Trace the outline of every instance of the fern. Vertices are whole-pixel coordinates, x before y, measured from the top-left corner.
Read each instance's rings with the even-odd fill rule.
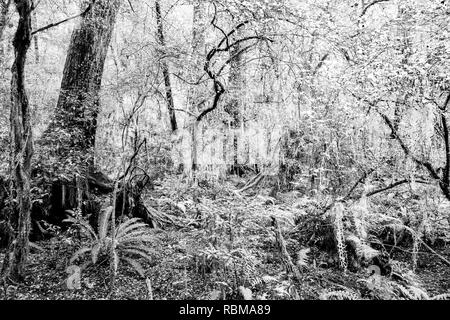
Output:
[[[435,296],[430,298],[430,300],[450,300],[450,293],[446,293],[444,294],[437,295]]]
[[[307,255],[311,252],[310,248],[304,248],[297,252],[297,266],[302,267],[307,267],[308,265],[309,256]]]
[[[95,233],[92,227],[85,221],[70,218],[65,221],[76,223],[76,225],[85,230],[91,235],[89,244],[81,248],[74,253],[70,260],[71,264],[88,253],[90,253],[91,261],[94,266],[98,261],[98,257],[103,253],[109,253],[113,248],[113,262],[114,268],[117,272],[121,260],[124,261],[134,268],[138,274],[144,277],[145,275],[144,269],[137,259],[141,258],[149,262],[153,260],[152,256],[154,251],[146,245],[154,240],[147,225],[136,218],[130,219],[119,224],[116,228],[114,243],[112,241],[112,237],[108,234],[111,222],[109,218],[112,212],[112,207],[109,207],[101,212],[98,225],[98,233]]]
[[[430,298],[428,294],[422,289],[416,286],[410,285],[405,285],[394,282],[392,282],[392,287],[397,290],[399,298],[400,297],[404,296],[403,297],[408,299],[411,300],[429,300]]]
[[[351,291],[343,290],[339,290],[341,291],[334,291],[322,293],[319,297],[319,299],[324,300],[359,300],[360,298],[355,292]]]

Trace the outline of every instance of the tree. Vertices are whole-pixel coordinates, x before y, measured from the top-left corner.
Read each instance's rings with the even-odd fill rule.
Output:
[[[3,34],[7,23],[7,19],[11,0],[0,0],[0,43],[2,42],[3,38]],[[0,46],[0,63],[2,62],[3,54],[3,48],[1,44]]]
[[[54,118],[40,142],[48,153],[53,158],[51,162],[56,165],[52,171],[68,174],[77,173],[83,176],[94,167],[94,157],[93,153],[97,126],[97,118],[100,107],[100,92],[105,61],[121,0],[93,0],[83,14],[79,26],[73,31],[64,68],[59,97],[56,108]]]
[[[232,131],[233,141],[233,162],[230,168],[230,172],[234,174],[239,174],[238,151],[238,132],[240,125],[240,117],[242,105],[242,94],[243,92],[242,87],[245,85],[242,73],[242,65],[243,61],[242,56],[242,45],[239,43],[230,50],[230,68],[228,84],[229,88],[228,90],[229,100],[224,108],[226,113],[231,117],[230,126]]]
[[[11,112],[10,116],[11,128],[11,179],[14,185],[11,189],[11,199],[8,223],[9,234],[8,253],[3,261],[2,276],[16,280],[22,280],[29,249],[30,218],[31,208],[31,161],[33,153],[33,140],[29,102],[25,86],[25,68],[27,53],[31,43],[32,35],[31,13],[34,9],[30,0],[14,0],[16,9],[19,14],[19,21],[13,42],[15,57],[12,68],[11,91]],[[17,203],[16,207],[13,203]]]
[[[205,12],[203,1],[195,0],[193,8],[193,19],[192,42],[192,53],[194,61],[192,75],[193,79],[197,82],[194,86],[191,86],[188,94],[189,104],[189,113],[197,113],[199,108],[203,103],[202,95],[204,95],[205,88],[204,84],[200,84],[200,80],[203,74],[202,70],[196,69],[200,66],[203,66],[205,57],[204,53],[205,49]],[[198,121],[197,122],[194,116],[190,125],[191,135],[191,166],[185,169],[193,175],[198,168],[198,148],[197,144],[198,136]]]
[[[105,62],[121,0],[93,0],[83,2],[85,6],[81,14],[35,31],[42,31],[76,17],[81,17],[79,24],[72,33],[64,67],[59,96],[53,117],[49,125],[38,142],[39,148],[37,156],[36,165],[33,169],[34,183],[39,186],[42,191],[44,202],[43,206],[50,206],[49,216],[52,222],[59,223],[64,219],[66,210],[77,208],[86,211],[82,201],[90,198],[91,190],[97,189],[104,193],[112,192],[112,181],[95,167],[94,156],[95,141],[97,128],[97,119],[100,109],[100,93]]]
[[[172,132],[175,132],[178,128],[176,117],[171,85],[169,67],[164,57],[165,41],[163,22],[161,11],[160,1],[156,0],[155,3],[155,7],[157,23],[157,36],[160,47],[160,52],[162,53],[160,58],[160,64],[162,69],[165,87],[166,95],[166,101],[169,114],[170,121],[171,127]]]

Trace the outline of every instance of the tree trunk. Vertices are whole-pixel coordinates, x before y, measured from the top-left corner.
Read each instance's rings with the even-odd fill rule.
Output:
[[[3,44],[1,43],[3,39],[3,34],[6,27],[7,22],[7,18],[11,1],[12,0],[0,0],[0,65],[1,65],[4,53],[3,48]]]
[[[89,196],[91,192],[97,190],[101,193],[107,193],[112,192],[112,181],[105,175],[95,169],[94,160],[94,152],[97,121],[100,105],[100,93],[105,61],[121,0],[98,0],[89,2],[90,9],[84,9],[80,24],[75,29],[72,34],[64,68],[60,92],[54,117],[39,142],[39,149],[37,163],[33,171],[36,183],[40,183],[45,186],[50,185],[45,192],[49,194],[43,205],[51,208],[49,215],[54,223],[60,223],[64,218],[67,210],[74,210],[81,207],[79,202],[83,200],[83,212],[95,215],[99,209],[99,204]],[[79,189],[83,185],[82,195]],[[89,1],[84,1],[85,7]]]
[[[2,41],[4,29],[6,28],[7,17],[11,0],[0,0],[0,41]]]
[[[242,92],[243,80],[241,64],[242,64],[241,44],[236,44],[230,53],[230,61],[229,88],[228,92],[230,97],[229,102],[225,107],[225,111],[231,118],[230,126],[233,139],[233,162],[229,168],[229,173],[234,174],[241,175],[242,173],[239,167],[238,158],[238,132],[241,124],[240,117],[240,110],[242,106]]]
[[[107,53],[121,0],[98,0],[93,3],[91,8],[82,18],[80,25],[73,31],[66,59],[58,102],[54,119],[44,134],[40,144],[48,147],[44,152],[53,158],[52,162],[54,166],[50,171],[64,173],[71,177],[75,172],[85,177],[86,169],[94,167],[93,155],[97,125],[97,117],[100,106],[100,93],[103,71]]]
[[[192,45],[192,52],[194,60],[194,68],[200,68],[197,70],[193,71],[193,76],[194,82],[198,80],[203,72],[202,66],[203,66],[205,59],[205,21],[203,4],[199,1],[195,1],[193,11],[193,22]],[[195,178],[195,173],[198,169],[198,142],[199,124],[197,119],[193,118],[190,124],[191,142],[191,164],[186,170],[190,171],[191,178]],[[198,108],[202,95],[202,91],[206,91],[204,85],[197,84],[190,88],[189,97],[189,111],[195,114],[198,112]]]
[[[164,58],[165,42],[163,24],[161,12],[160,1],[158,0],[155,3],[155,7],[157,22],[157,37],[159,42],[161,55],[159,59],[163,74],[165,86],[166,96],[166,101],[168,109],[170,119],[171,129],[174,133],[178,128],[176,117],[171,85],[169,68],[167,63]]]
[[[34,44],[35,58],[35,63],[38,64],[40,60],[39,49],[39,37],[36,35],[34,35],[33,40]],[[36,30],[37,28],[37,15],[36,10],[33,10],[33,19],[32,17],[33,25],[33,29]]]
[[[5,258],[2,269],[2,276],[16,280],[23,279],[25,266],[29,250],[30,219],[31,209],[30,179],[31,175],[31,160],[33,152],[33,141],[28,97],[25,88],[25,68],[27,53],[31,43],[31,34],[32,30],[31,21],[32,3],[28,0],[14,0],[19,16],[19,22],[13,43],[15,56],[12,68],[11,93],[11,112],[10,116],[11,128],[11,179],[14,183],[15,190],[12,196],[17,204],[9,212],[9,228],[12,232],[9,239],[8,248],[8,253]]]

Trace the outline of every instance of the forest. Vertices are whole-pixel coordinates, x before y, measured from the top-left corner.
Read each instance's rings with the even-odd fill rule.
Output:
[[[450,0],[0,0],[0,300],[450,300]]]

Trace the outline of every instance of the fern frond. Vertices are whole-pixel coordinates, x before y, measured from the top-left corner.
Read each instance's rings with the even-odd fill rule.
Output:
[[[99,242],[92,247],[91,251],[92,263],[95,264],[97,263],[99,253],[102,247],[102,243],[100,242]]]
[[[157,251],[143,244],[131,244],[123,245],[121,243],[119,248],[120,250],[124,249],[135,249],[143,251],[147,253],[148,255],[153,256],[157,255]]]
[[[322,300],[358,300],[359,296],[355,293],[351,291],[347,291],[341,290],[339,291],[334,291],[328,292],[321,294],[319,298]]]
[[[125,239],[138,238],[145,235],[151,235],[151,234],[147,228],[141,228],[143,229],[133,230],[132,231],[122,235],[120,237],[116,237],[121,243],[123,239]]]
[[[118,254],[119,253],[115,250],[114,249],[113,256],[113,261],[114,267],[114,271],[117,272],[119,263],[120,261]]]
[[[128,226],[133,225],[137,223],[142,219],[139,218],[131,218],[122,223],[118,225],[116,232],[116,238],[122,231],[122,230],[126,229]]]
[[[308,266],[308,259],[309,259],[308,255],[310,252],[311,251],[310,248],[305,248],[298,251],[297,256],[297,265],[300,266],[304,267]]]
[[[110,206],[103,210],[102,209],[99,217],[98,228],[99,238],[102,239],[106,237],[108,229],[109,223],[109,219],[112,213],[113,207],[114,206]]]
[[[119,228],[116,233],[116,238],[119,238],[123,236],[127,235],[133,231],[143,231],[142,227],[143,228],[145,228],[149,226],[145,223],[134,223],[130,225],[126,226],[128,227],[121,228],[119,225]],[[137,229],[139,230],[136,230]]]
[[[450,300],[450,293],[446,293],[444,294],[437,295],[435,296],[430,298],[430,300]]]
[[[122,252],[125,253],[137,255],[145,259],[150,262],[154,260],[152,256],[148,255],[146,252],[142,251],[137,248],[126,248],[128,249],[123,249]]]
[[[29,242],[30,249],[31,248],[33,248],[37,250],[42,252],[46,250],[44,248],[40,246],[35,243],[31,242]]]
[[[71,264],[79,258],[79,257],[88,252],[92,250],[91,249],[90,247],[83,247],[75,252],[72,256],[70,260],[69,260]]]
[[[409,292],[411,292],[415,299],[416,300],[429,300],[430,298],[427,292],[424,290],[418,287],[414,286],[409,286],[408,288]]]
[[[137,271],[140,276],[145,277],[145,271],[141,264],[137,261],[131,258],[126,257],[122,257],[122,260],[126,261],[129,264]]]
[[[143,234],[145,235],[133,236],[125,236],[120,239],[121,244],[122,243],[125,243],[130,242],[128,243],[143,242],[154,242],[155,239],[154,236],[152,236],[148,234]]]

